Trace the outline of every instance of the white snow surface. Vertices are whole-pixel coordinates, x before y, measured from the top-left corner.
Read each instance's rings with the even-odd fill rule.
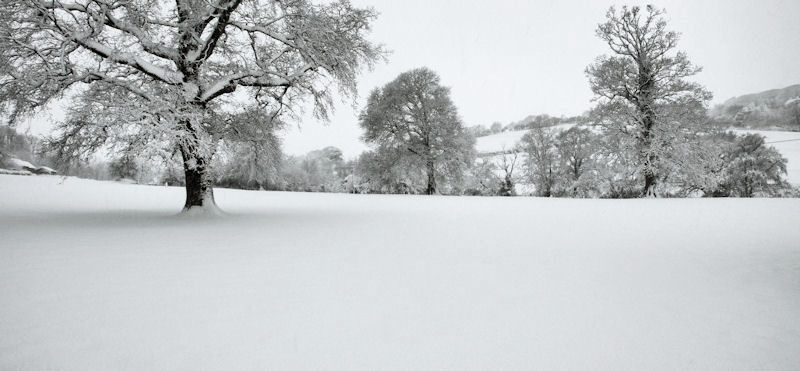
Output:
[[[185,191],[181,188],[132,185],[49,176],[29,177],[0,175],[0,369],[7,370],[500,370],[792,370],[800,363],[800,199],[677,199],[597,200],[313,194],[215,190],[218,205],[226,212],[224,217],[178,217]]]

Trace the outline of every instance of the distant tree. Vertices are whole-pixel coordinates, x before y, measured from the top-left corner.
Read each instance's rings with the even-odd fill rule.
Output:
[[[528,155],[525,163],[528,177],[533,183],[536,189],[536,195],[543,197],[549,197],[553,195],[554,188],[559,178],[558,155],[555,144],[555,138],[549,128],[537,128],[531,130],[523,136],[520,142],[520,148]]]
[[[494,122],[491,126],[490,129],[492,133],[492,134],[496,134],[502,132],[503,128],[503,127],[502,123],[498,122]]]
[[[593,161],[592,157],[597,150],[596,141],[596,136],[588,129],[575,126],[563,131],[556,136],[556,147],[560,163],[559,167],[562,171],[564,180],[563,191],[567,196],[581,196],[588,197],[595,186],[596,180],[592,179],[590,171],[593,166]]]
[[[633,198],[641,196],[641,190],[639,172],[635,164],[637,160],[637,155],[634,151],[620,150],[622,148],[630,148],[635,139],[628,136],[617,135],[608,131],[604,131],[599,134],[596,141],[597,149],[594,161],[595,168],[594,174],[595,184],[599,191],[600,198]]]
[[[36,138],[32,137],[32,136],[20,133],[14,128],[7,125],[0,124],[0,156],[5,156],[9,158],[13,157],[28,161],[34,160],[34,152],[36,144]]]
[[[787,161],[774,147],[766,146],[764,137],[756,134],[748,134],[736,138],[724,155],[725,165],[722,173],[723,177],[717,190],[712,194],[718,196],[734,196],[743,197],[766,196],[775,196],[788,189],[788,185],[781,177],[786,174]]]
[[[723,179],[723,172],[728,160],[727,154],[731,143],[735,141],[736,135],[732,133],[718,132],[711,131],[695,137],[689,140],[684,140],[675,144],[675,149],[672,153],[673,160],[669,162],[671,166],[663,170],[664,182],[671,186],[672,195],[682,197],[702,195],[710,196],[717,190]]]
[[[339,192],[352,191],[353,184],[350,190],[346,189],[346,179],[353,173],[354,163],[348,163],[344,161],[342,151],[338,148],[330,146],[319,150],[313,150],[302,156],[288,156],[283,159],[277,182],[280,189],[291,191],[316,192]]]
[[[659,179],[673,149],[671,145],[675,137],[706,121],[706,103],[712,95],[699,84],[686,80],[702,70],[691,63],[684,52],[673,52],[678,42],[678,34],[668,30],[663,11],[649,5],[644,10],[639,7],[624,7],[619,11],[611,7],[606,16],[606,21],[597,27],[597,35],[607,43],[614,55],[600,57],[585,70],[598,103],[592,113],[596,122],[619,134],[634,140],[619,142],[623,144],[631,144],[631,148],[620,148],[619,151],[633,151],[637,174],[644,180],[640,196],[656,196]]]
[[[284,156],[279,176],[281,185],[280,189],[288,191],[310,192],[314,190],[312,184],[309,173],[307,171],[304,167],[305,156]]]
[[[343,182],[346,175],[344,171],[344,162],[342,152],[339,148],[331,146],[318,150],[309,152],[302,161],[302,167],[308,174],[309,181],[313,190],[324,192],[339,192],[343,191]]]
[[[482,157],[477,159],[472,167],[466,172],[463,188],[463,194],[475,196],[495,196],[501,193],[500,188],[504,181],[504,179],[498,175],[497,166],[492,157]]]
[[[360,183],[359,188],[362,193],[414,194],[419,194],[425,191],[427,176],[418,167],[418,159],[405,155],[404,150],[392,150],[386,147],[379,147],[375,150],[362,153],[354,173],[358,175]]]
[[[182,164],[178,161],[174,159],[170,159],[163,162],[164,166],[157,180],[157,184],[162,184],[168,186],[184,186],[185,184],[183,169]]]
[[[514,172],[518,161],[519,152],[516,150],[507,150],[502,151],[499,167],[503,174],[498,192],[498,196],[516,196],[515,184],[516,184]]]
[[[347,96],[356,92],[356,75],[383,55],[382,49],[365,38],[376,13],[371,9],[354,7],[348,0],[335,0],[316,5],[309,0],[178,0],[171,2],[151,0],[118,0],[66,1],[15,0],[0,2],[0,110],[15,123],[21,115],[37,109],[68,91],[78,91],[77,102],[59,131],[60,136],[54,143],[66,146],[62,154],[100,150],[108,144],[142,142],[171,154],[175,149],[181,154],[186,184],[185,208],[214,206],[210,165],[219,140],[236,140],[225,135],[240,129],[245,133],[262,122],[236,119],[242,111],[230,104],[235,99],[274,117],[297,109],[301,101],[312,98],[317,116],[325,118],[332,105],[332,86]]]
[[[220,145],[216,157],[220,163],[216,165],[218,177],[215,182],[220,185],[244,189],[268,189],[276,187],[283,156],[280,139],[276,133],[286,125],[281,121],[269,115],[264,115],[258,110],[251,109],[234,117],[237,119],[250,121],[258,125],[252,125],[244,124],[230,125],[232,132],[227,134],[232,140],[224,142]]]
[[[796,97],[790,99],[785,102],[784,106],[786,114],[787,119],[790,127],[794,127],[796,130],[800,130],[800,97]]]
[[[428,68],[420,68],[399,75],[395,80],[372,92],[359,118],[361,127],[366,131],[363,137],[365,142],[375,147],[375,154],[395,158],[414,169],[424,171],[426,180],[425,193],[430,195],[437,192],[442,179],[451,183],[460,181],[464,172],[473,163],[475,139],[464,127],[450,96],[449,88],[441,86],[440,77]]]
[[[111,176],[116,179],[123,179],[136,180],[138,183],[139,165],[135,156],[129,153],[125,153],[111,161],[109,165],[109,171]]]
[[[467,128],[468,132],[474,137],[478,137],[487,136],[493,134],[491,129],[483,125],[476,125]]]

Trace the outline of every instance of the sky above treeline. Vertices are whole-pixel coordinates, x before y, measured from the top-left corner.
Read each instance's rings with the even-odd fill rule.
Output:
[[[359,140],[358,112],[364,105],[369,91],[390,81],[399,74],[414,68],[425,66],[439,73],[444,85],[451,87],[452,97],[466,126],[518,121],[531,114],[578,115],[592,108],[592,95],[584,71],[599,55],[610,52],[594,31],[611,5],[645,5],[649,2],[641,2],[494,0],[352,0],[353,5],[374,7],[380,15],[373,25],[371,39],[384,45],[392,52],[387,61],[364,73],[359,79],[360,97],[355,101],[343,101],[327,124],[309,116],[294,122],[284,134],[284,149],[289,154],[301,154],[330,145],[341,148],[347,158],[355,157],[367,147]],[[705,69],[695,79],[714,93],[713,103],[720,103],[732,97],[800,83],[800,0],[671,0],[653,3],[667,11],[668,28],[682,34],[677,50],[686,51],[691,61]],[[39,134],[47,131],[46,119],[39,119],[32,131]]]

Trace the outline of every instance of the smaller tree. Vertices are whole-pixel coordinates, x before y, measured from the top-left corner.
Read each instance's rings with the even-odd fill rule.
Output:
[[[800,96],[787,100],[784,105],[785,113],[790,126],[797,130],[800,130]]]
[[[302,167],[308,174],[312,187],[315,191],[328,192],[339,192],[344,190],[344,179],[346,175],[344,172],[344,162],[341,150],[333,146],[329,146],[319,150],[312,151],[307,154],[302,162]]]
[[[558,160],[558,156],[555,144],[555,138],[548,128],[536,128],[531,130],[522,137],[521,142],[521,149],[527,154],[526,167],[527,173],[529,178],[533,183],[536,189],[536,195],[543,197],[551,197],[559,175]]]
[[[515,177],[514,173],[517,163],[519,154],[517,150],[507,151],[504,150],[501,156],[500,170],[504,173],[500,182],[500,186],[498,192],[498,196],[516,196],[515,183]]]
[[[248,189],[267,189],[275,186],[282,162],[282,155],[281,140],[277,134],[286,124],[272,115],[250,108],[236,115],[227,115],[228,125],[224,125],[225,131],[224,135],[230,140],[220,142],[216,157],[218,163],[214,164],[218,175],[216,181],[217,185]]]
[[[592,158],[597,149],[595,143],[595,135],[588,129],[575,126],[556,135],[556,148],[559,156],[560,162],[559,166],[564,176],[563,193],[569,196],[589,196],[594,185],[595,181],[590,178],[591,173],[588,171],[593,167]]]
[[[417,167],[416,159],[408,156],[403,156],[402,151],[390,151],[385,148],[380,148],[374,151],[367,151],[361,154],[354,172],[358,176],[360,183],[359,189],[364,193],[412,194],[418,194],[423,192],[425,188],[425,175]]]
[[[496,134],[502,132],[503,128],[503,127],[502,123],[498,122],[495,122],[491,125],[490,130],[492,134]]]
[[[782,177],[786,172],[787,160],[773,147],[765,146],[765,137],[755,134],[747,134],[736,139],[729,148],[725,157],[726,164],[723,173],[723,179],[715,195],[746,197],[763,196],[776,196],[789,187]]]
[[[688,140],[678,144],[673,154],[674,158],[669,168],[665,170],[665,183],[669,183],[675,196],[686,197],[700,195],[711,195],[718,189],[723,176],[723,171],[726,165],[725,157],[729,147],[736,137],[734,133],[711,132],[701,136],[697,136],[692,140]]]
[[[497,166],[491,157],[479,157],[471,168],[467,172],[465,177],[463,194],[474,196],[493,196],[501,194],[500,187],[504,180],[497,174]]]
[[[0,124],[0,157],[3,154],[8,157],[13,157],[28,161],[32,161],[34,156],[35,138],[29,135],[19,133],[15,128],[7,125]]]
[[[641,196],[641,190],[639,186],[641,182],[641,174],[636,167],[636,153],[632,151],[620,151],[619,148],[628,148],[633,139],[612,130],[604,130],[598,135],[596,143],[597,150],[594,156],[594,173],[595,185],[598,189],[600,197],[607,198],[633,198]]]
[[[366,107],[359,117],[361,127],[366,131],[362,140],[375,147],[374,154],[396,159],[394,167],[401,163],[409,166],[411,172],[420,171],[425,174],[425,193],[431,195],[439,192],[441,180],[452,188],[462,181],[463,172],[473,164],[475,139],[463,125],[450,96],[450,89],[441,85],[440,78],[436,73],[426,68],[420,68],[402,74],[382,88],[373,90],[368,99]],[[384,160],[371,164],[386,163]]]
[[[109,165],[109,171],[112,177],[116,179],[123,179],[138,180],[139,166],[135,157],[129,153],[125,153],[112,161]]]

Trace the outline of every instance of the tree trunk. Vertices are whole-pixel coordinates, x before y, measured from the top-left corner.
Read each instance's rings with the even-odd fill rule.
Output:
[[[214,199],[211,176],[209,170],[211,154],[203,150],[201,136],[190,120],[184,120],[182,125],[187,134],[179,145],[183,161],[185,178],[186,198],[183,210],[185,212],[196,209],[206,212],[215,213],[219,212]],[[188,81],[196,81],[192,86],[197,86],[196,78],[188,72],[194,71],[194,67],[183,66],[182,69],[187,76]],[[202,111],[207,109],[204,103],[191,102],[192,108]]]
[[[196,152],[195,147],[183,145],[181,151],[183,159],[185,178],[186,199],[183,211],[187,211],[193,208],[199,208],[211,210],[216,210],[216,205],[214,200],[212,184],[208,171],[208,161]]]
[[[642,172],[644,177],[645,182],[641,197],[657,197],[656,188],[658,181],[656,172],[655,163],[657,160],[657,156],[653,153],[651,133],[652,124],[653,120],[647,116],[646,116],[644,121],[646,126],[642,134],[642,145],[640,156],[643,166]]]
[[[430,158],[427,162],[427,173],[428,177],[426,193],[428,195],[432,195],[436,194],[436,186],[435,173],[434,162]]]
[[[657,182],[657,178],[652,171],[645,170],[645,174],[644,175],[645,179],[645,183],[644,188],[642,193],[642,197],[657,197],[656,188]]]
[[[652,133],[653,129],[656,124],[656,114],[653,107],[654,103],[655,77],[649,65],[649,62],[645,60],[639,60],[639,78],[640,94],[635,102],[642,117],[642,124],[640,142],[641,160],[643,163],[643,174],[645,179],[645,183],[641,197],[657,197],[656,188],[658,181],[655,168],[658,158],[654,152]]]

